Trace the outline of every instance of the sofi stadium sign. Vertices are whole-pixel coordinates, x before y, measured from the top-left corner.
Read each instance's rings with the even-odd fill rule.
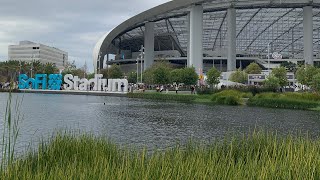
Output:
[[[27,89],[33,89],[40,90],[38,89],[47,90],[60,90],[62,89],[72,91],[70,90],[81,91],[94,91],[117,92],[128,92],[128,81],[125,79],[103,79],[103,74],[96,74],[94,78],[89,80],[85,78],[80,79],[78,76],[74,76],[71,74],[67,74],[63,78],[61,74],[49,74],[51,75],[43,74],[36,74],[34,78],[30,78],[25,74],[21,74],[19,77],[19,84],[18,86],[20,90]]]

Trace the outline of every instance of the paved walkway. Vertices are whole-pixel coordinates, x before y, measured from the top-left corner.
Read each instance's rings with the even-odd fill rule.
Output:
[[[122,97],[126,97],[127,93],[117,92],[113,92],[95,91],[83,91],[65,90],[36,90],[27,89],[23,90],[15,90],[12,92],[17,93],[30,93],[49,94],[62,94],[79,95],[83,95],[102,96],[111,96]],[[178,94],[186,94],[184,95],[191,94],[191,92],[189,91],[178,91]],[[176,94],[176,92],[174,91],[169,91],[168,93],[165,91],[164,91],[160,93],[163,94]],[[146,90],[145,93],[156,93],[156,90]],[[134,93],[142,93],[142,91],[135,90]],[[9,90],[7,91],[2,91],[5,92],[9,92]]]
[[[126,95],[127,93],[116,92],[112,92],[94,91],[75,91],[69,90],[71,91],[63,90],[31,90],[27,89],[29,90],[20,90],[21,93],[31,93],[48,94],[62,94],[79,95],[84,95],[101,96],[111,96],[122,97],[126,97]]]

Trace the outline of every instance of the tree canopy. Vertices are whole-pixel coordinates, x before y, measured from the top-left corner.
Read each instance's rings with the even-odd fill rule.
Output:
[[[311,84],[311,86],[314,90],[319,92],[320,90],[320,73],[318,73],[314,76],[313,76]]]
[[[215,85],[220,83],[220,79],[219,81],[221,73],[222,72],[218,71],[215,67],[212,67],[207,73],[207,82],[212,85]]]
[[[285,67],[278,67],[280,68],[276,68],[272,70],[271,75],[272,75],[277,78],[278,78],[279,82],[279,85],[282,87],[286,86],[287,84],[288,86],[287,71]]]
[[[184,83],[186,85],[195,85],[197,82],[199,78],[197,73],[195,72],[195,68],[193,67],[186,67],[188,68],[184,68],[182,71],[182,83]]]
[[[161,61],[155,63],[148,69],[143,73],[143,82],[147,83],[148,84],[169,84],[170,82],[170,73],[172,69],[171,65],[170,64],[166,62]]]
[[[248,74],[261,74],[262,70],[262,68],[256,63],[251,63],[249,66],[248,65],[244,71]]]
[[[109,67],[104,69],[101,69],[99,73],[103,75],[104,78],[109,79],[118,79],[123,78],[124,74],[121,69],[119,65],[114,64]]]
[[[297,69],[296,73],[296,77],[299,83],[303,84],[304,85],[311,86],[312,84],[313,76],[319,73],[320,72],[318,68],[308,65],[306,66],[302,66]]]
[[[129,83],[135,83],[133,84],[137,83],[137,72],[134,71],[128,74],[127,75],[127,79]]]
[[[264,86],[267,88],[274,90],[274,91],[281,87],[280,82],[278,78],[272,75],[270,75],[264,82]]]
[[[235,82],[242,83],[244,84],[248,82],[248,74],[246,72],[239,70],[241,69],[236,69],[238,70],[236,71],[230,75],[230,76],[229,80]]]
[[[59,73],[59,71],[55,64],[51,63],[42,63],[39,61],[26,62],[24,61],[11,60],[9,61],[0,62],[0,81],[12,81],[10,80],[16,81],[18,78],[19,74],[26,74],[30,77],[35,74],[50,74]]]

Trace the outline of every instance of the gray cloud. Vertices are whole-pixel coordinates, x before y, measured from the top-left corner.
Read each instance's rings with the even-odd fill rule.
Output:
[[[117,1],[111,0],[94,0],[90,1],[70,0],[30,0],[26,1],[16,0],[1,0],[0,11],[0,60],[7,60],[7,46],[11,44],[16,44],[22,40],[29,40],[45,44],[59,48],[68,52],[70,60],[76,60],[77,65],[82,66],[86,60],[91,71],[93,69],[92,62],[92,51],[95,44],[102,35],[112,29],[125,20],[143,11],[170,0],[121,0]]]

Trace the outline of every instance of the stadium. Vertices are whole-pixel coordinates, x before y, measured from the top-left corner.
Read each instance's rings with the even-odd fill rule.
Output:
[[[296,63],[303,63],[313,65],[319,65],[320,59],[320,0],[173,0],[143,12],[127,20],[102,37],[97,43],[93,52],[94,69],[98,71],[107,65],[118,64],[124,72],[136,71],[141,66],[143,71],[147,69],[157,60],[168,61],[177,67],[195,67],[197,73],[205,72],[213,66],[224,72],[233,71],[238,68],[243,68],[252,62],[256,62],[265,69],[276,67],[282,62],[286,61]],[[111,59],[111,55],[116,58]]]

